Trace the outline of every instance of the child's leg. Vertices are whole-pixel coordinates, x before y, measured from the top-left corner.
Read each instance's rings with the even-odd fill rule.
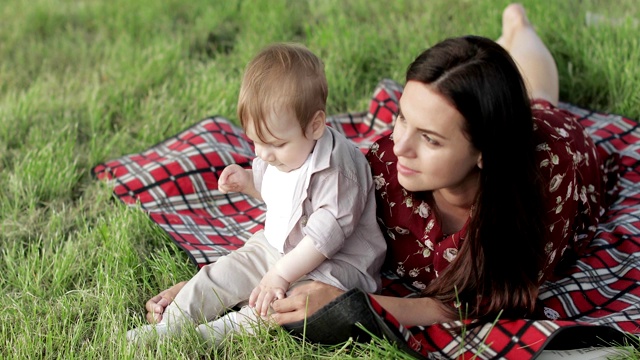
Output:
[[[281,256],[264,238],[263,232],[259,232],[250,238],[242,248],[234,251],[215,262],[202,268],[193,278],[189,280],[176,296],[174,300],[165,310],[162,321],[158,325],[158,331],[173,333],[178,332],[184,324],[206,322],[218,316],[228,308],[248,299],[251,292],[270,268],[274,265]],[[140,332],[153,332],[154,326],[144,326],[128,332],[127,337],[135,339],[140,336]]]
[[[166,309],[162,319],[174,317],[179,318],[186,315],[195,322],[199,323],[206,322],[218,316],[228,308],[248,299],[251,292],[262,278],[281,256],[266,240],[261,231],[250,238],[244,246],[219,259],[214,263],[204,267],[183,287],[174,300]]]
[[[258,326],[272,326],[270,322],[261,318],[255,311],[256,310],[246,305],[236,312],[230,312],[219,318],[206,324],[199,325],[196,330],[203,340],[204,340],[211,346],[216,347],[220,345],[224,339],[236,333],[243,332],[250,334],[254,334]],[[291,285],[288,292],[294,288],[302,284],[314,281],[306,276]]]
[[[246,305],[236,312],[230,312],[209,323],[200,325],[195,329],[202,339],[211,347],[218,347],[226,338],[230,337],[235,333],[244,332],[250,334],[254,334],[257,327],[261,324],[267,324],[267,322],[261,319],[256,313],[254,309]]]

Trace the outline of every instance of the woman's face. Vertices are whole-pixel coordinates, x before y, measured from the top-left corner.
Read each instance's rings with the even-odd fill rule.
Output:
[[[397,166],[399,183],[406,189],[412,191],[434,191],[443,189],[455,192],[476,188],[481,165],[481,153],[473,147],[463,131],[465,118],[439,94],[426,85],[416,81],[408,81],[400,100],[400,111],[395,123],[393,134],[394,145],[393,150],[398,159]]]

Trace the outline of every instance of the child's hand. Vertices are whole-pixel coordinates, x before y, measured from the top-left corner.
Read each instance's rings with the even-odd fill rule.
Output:
[[[147,313],[146,317],[148,322],[152,323],[161,322],[163,314],[166,308],[173,300],[186,283],[186,281],[176,284],[165,290],[156,295],[146,302],[145,306]]]
[[[277,299],[281,299],[285,298],[285,292],[289,286],[289,282],[280,276],[273,270],[271,270],[263,277],[260,283],[252,292],[249,299],[249,306],[254,307],[257,313],[262,316],[266,316],[272,302]]]
[[[245,169],[240,166],[236,164],[231,164],[223,169],[218,182],[218,188],[222,193],[235,192],[241,192],[245,190],[251,181],[251,178],[249,174]]]

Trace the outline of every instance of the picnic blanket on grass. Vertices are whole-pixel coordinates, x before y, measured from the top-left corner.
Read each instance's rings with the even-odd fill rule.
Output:
[[[466,331],[459,332],[460,321],[423,327],[403,327],[369,295],[366,304],[385,334],[390,334],[416,357],[439,358],[496,358],[519,359],[535,358],[545,349],[579,348],[594,345],[609,346],[640,335],[640,127],[636,121],[617,115],[598,112],[561,102],[560,107],[576,115],[592,137],[601,153],[615,157],[619,176],[616,195],[598,227],[598,231],[586,254],[579,258],[566,277],[543,285],[539,296],[547,319],[498,320],[490,325],[465,322]],[[218,177],[225,166],[235,163],[248,168],[255,155],[252,144],[239,127],[223,117],[215,116],[202,120],[180,133],[140,153],[127,155],[95,166],[92,173],[99,179],[109,181],[114,187],[114,195],[125,203],[140,207],[187,253],[195,265],[201,267],[242,246],[251,235],[262,228],[265,218],[265,204],[242,194],[222,194],[217,189]],[[391,131],[402,87],[391,80],[383,80],[375,90],[368,111],[329,116],[326,123],[342,132],[365,152],[375,140]],[[383,294],[398,296],[415,296],[418,290],[399,282],[388,272],[383,277]]]

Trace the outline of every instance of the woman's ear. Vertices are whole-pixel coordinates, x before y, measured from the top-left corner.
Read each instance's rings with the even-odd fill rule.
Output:
[[[309,128],[308,128],[311,132],[310,137],[315,140],[320,139],[324,133],[326,125],[326,115],[324,111],[318,110],[314,115],[313,119],[309,124]]]
[[[482,158],[482,154],[481,153],[478,157],[477,164],[478,168],[482,170],[483,166]]]

